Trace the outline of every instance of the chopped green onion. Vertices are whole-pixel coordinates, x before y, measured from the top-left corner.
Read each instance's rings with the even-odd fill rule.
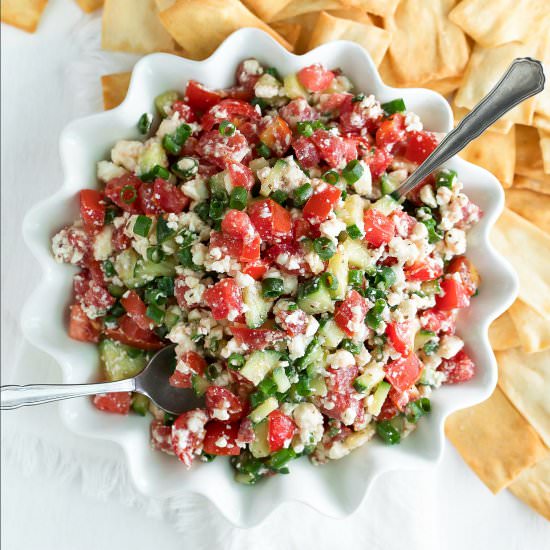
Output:
[[[290,448],[284,448],[274,453],[268,458],[266,462],[266,466],[271,469],[280,472],[289,461],[296,458],[296,453],[293,449],[289,447]]]
[[[183,179],[189,179],[197,174],[199,165],[198,160],[192,157],[185,156],[180,159],[175,163],[171,167],[172,171],[179,177]]]
[[[378,288],[384,289],[388,289],[395,283],[396,279],[396,275],[394,270],[390,267],[386,266],[381,266],[383,267],[378,268],[376,274],[374,278],[374,286]]]
[[[370,300],[370,301],[374,302],[378,300],[384,300],[386,296],[386,295],[383,290],[372,287],[367,287],[364,292],[364,296]]]
[[[173,135],[166,134],[163,138],[162,142],[163,148],[169,153],[173,155],[178,155],[181,150],[181,146],[176,141]]]
[[[206,378],[211,381],[215,380],[219,375],[220,373],[216,364],[212,363],[207,366],[206,371]]]
[[[167,220],[160,216],[157,219],[156,233],[158,245],[165,241],[176,232],[168,226]]]
[[[277,385],[275,381],[272,376],[267,376],[257,386],[258,390],[262,392],[267,397],[275,395],[277,391]]]
[[[452,170],[446,170],[448,169],[440,171],[436,176],[435,181],[436,188],[442,187],[446,187],[452,190],[452,186],[455,181],[457,177],[456,171]]]
[[[339,173],[334,170],[329,170],[323,174],[323,180],[328,183],[332,185],[336,185],[338,182],[340,178]]]
[[[159,246],[148,247],[146,254],[148,259],[152,262],[157,264],[161,262],[164,258],[164,253],[161,247]]]
[[[404,101],[402,98],[398,98],[382,104],[381,105],[382,109],[388,114],[401,113],[405,111],[406,109]]]
[[[278,278],[273,278],[269,277],[262,280],[262,296],[269,298],[274,298],[278,297],[284,293],[284,283],[282,279]]]
[[[184,267],[198,271],[200,268],[194,264],[192,257],[192,253],[190,247],[186,247],[179,250],[178,255],[178,259],[180,264]]]
[[[176,130],[173,134],[168,134],[163,137],[162,143],[167,152],[174,155],[178,155],[180,152],[182,147],[192,133],[190,126],[186,124],[181,124]]]
[[[164,167],[159,165],[155,165],[152,170],[140,176],[140,179],[145,182],[149,182],[153,181],[157,178],[161,178],[165,180],[169,180],[170,176],[170,172]]]
[[[104,322],[106,327],[109,328],[116,328],[118,325],[118,319],[116,316],[110,315],[106,315],[104,318]]]
[[[299,300],[315,292],[319,289],[320,283],[321,282],[319,277],[315,277],[301,283],[298,288],[297,298]]]
[[[153,115],[150,113],[143,113],[139,119],[137,125],[139,132],[143,135],[147,134],[150,130],[152,123],[153,119]]]
[[[163,93],[157,96],[154,101],[157,109],[159,113],[163,118],[167,116],[171,107],[173,103],[179,99],[179,92],[172,90]]]
[[[124,203],[128,204],[132,204],[136,200],[137,196],[137,192],[136,188],[132,185],[125,185],[120,192],[120,198]]]
[[[156,279],[157,288],[167,297],[170,297],[174,295],[174,277],[164,276]]]
[[[431,340],[427,342],[426,342],[422,348],[425,354],[427,355],[431,355],[436,352],[439,347],[439,343],[435,340]]]
[[[119,298],[123,295],[125,291],[124,287],[113,284],[109,284],[107,288],[109,293],[114,297]]]
[[[304,372],[299,375],[299,381],[293,385],[296,392],[299,396],[306,397],[311,395],[310,379],[307,373],[308,372]]]
[[[227,363],[228,367],[229,368],[233,370],[239,370],[244,366],[245,360],[243,354],[233,353],[229,356]]]
[[[278,70],[274,67],[270,67],[265,70],[265,73],[270,75],[274,77],[276,79],[280,81],[282,80],[281,76]]]
[[[277,190],[272,193],[270,197],[276,202],[279,204],[283,205],[285,201],[286,201],[288,197],[287,193],[281,190]]]
[[[160,325],[164,319],[165,311],[153,304],[149,304],[146,311],[146,316],[152,320],[155,324]]]
[[[313,133],[314,131],[312,126],[311,121],[298,121],[296,127],[297,132],[305,137],[310,137]]]
[[[305,183],[293,191],[293,200],[296,206],[300,206],[304,205],[307,201],[313,194],[313,188],[309,183]]]
[[[122,315],[126,313],[126,312],[125,308],[121,305],[119,301],[118,301],[110,308],[109,313],[109,315],[116,317],[120,317]],[[119,287],[117,288],[121,288],[123,287]]]
[[[243,210],[246,208],[248,196],[247,190],[243,187],[234,187],[231,193],[229,201],[229,205],[231,209]]]
[[[367,312],[366,318],[366,322],[369,327],[375,330],[379,327],[382,321],[382,314],[386,306],[386,301],[382,299],[377,299],[374,306]]]
[[[214,220],[221,220],[222,217],[227,205],[228,205],[229,200],[225,192],[217,192],[212,198],[210,202],[209,213],[209,217]]]
[[[391,422],[386,420],[376,423],[376,430],[378,434],[385,443],[393,445],[399,443],[401,438],[400,433],[391,423]]]
[[[426,219],[420,220],[426,227],[428,231],[428,242],[431,244],[438,242],[444,237],[436,228],[436,220],[433,218]]]
[[[364,271],[356,269],[350,269],[348,273],[348,284],[354,288],[362,288],[364,281]]]
[[[251,105],[254,106],[258,105],[259,107],[262,111],[268,106],[266,102],[263,98],[254,97],[250,102]]]
[[[351,239],[358,239],[362,237],[362,233],[358,226],[355,224],[348,226],[346,230],[348,234]]]
[[[359,180],[362,176],[364,172],[364,168],[360,162],[356,158],[348,163],[342,172],[343,177],[345,178],[348,184],[352,184]]]
[[[249,399],[251,408],[253,409],[255,408],[266,400],[268,396],[266,396],[263,392],[259,391],[257,391],[251,394],[250,393]]]
[[[407,408],[408,410],[407,419],[411,422],[416,423],[420,417],[431,412],[431,401],[427,398],[424,397],[410,403]]]
[[[327,272],[322,273],[320,277],[322,283],[327,289],[332,290],[337,290],[339,285],[338,286],[338,281],[334,276],[334,275],[327,271]]]
[[[119,210],[115,207],[107,207],[105,212],[104,225],[108,225],[113,222],[113,220],[117,217],[118,211]]]
[[[210,205],[208,201],[204,201],[206,202],[202,202],[195,206],[194,211],[204,223],[208,222],[209,217]]]
[[[357,103],[363,101],[364,98],[365,100],[365,95],[362,93],[356,95],[351,99],[352,103]]]
[[[145,238],[148,237],[149,232],[152,224],[152,220],[148,217],[143,215],[139,215],[136,219],[133,228],[133,233]]]
[[[167,298],[165,294],[161,290],[157,288],[147,288],[144,293],[144,301],[148,304],[153,304],[159,306],[163,305],[167,302]]]
[[[102,264],[103,270],[107,278],[108,277],[112,277],[116,275],[116,271],[113,264],[110,260],[104,260]]]
[[[270,149],[267,145],[262,142],[260,142],[256,147],[256,148],[258,155],[266,159],[270,158],[272,153]]]
[[[206,453],[203,451],[201,454],[201,460],[202,460],[207,463],[214,461],[216,459],[217,455],[214,455]]]
[[[359,354],[361,350],[361,344],[356,343],[349,339],[344,339],[341,343],[340,347],[345,350],[346,350],[355,355]]]
[[[219,128],[219,133],[223,136],[228,137],[234,135],[236,131],[236,126],[232,123],[229,121],[225,120],[220,123]]]
[[[330,239],[326,237],[318,237],[313,242],[313,247],[315,251],[319,256],[323,260],[329,260],[336,252],[336,247],[334,243]]]

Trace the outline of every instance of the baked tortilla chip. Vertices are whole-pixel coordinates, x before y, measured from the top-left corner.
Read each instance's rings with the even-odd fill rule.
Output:
[[[76,0],[77,3],[82,10],[87,13],[90,13],[98,9],[103,5],[104,1],[105,0]]]
[[[520,345],[520,342],[516,328],[514,323],[508,312],[504,312],[490,325],[488,334],[491,346],[494,351],[511,349]]]
[[[515,180],[514,178],[513,188],[520,189],[526,189],[534,191],[541,194],[550,195],[550,181],[548,182],[537,180],[522,176],[516,175]]]
[[[464,76],[464,80],[455,97],[456,106],[472,109],[483,99],[500,79],[515,58],[522,57],[536,57],[539,45],[537,41],[532,41],[527,44],[516,42],[505,44],[496,48],[486,49],[479,46],[475,47],[471,56]],[[532,97],[518,105],[501,118],[517,124],[523,124],[530,125],[533,120],[535,104],[535,98]]]
[[[173,53],[181,52],[175,42],[163,27],[158,17],[157,9],[154,0],[141,0],[137,3],[133,0],[105,0],[102,23],[102,49],[135,53],[149,53],[161,51]]]
[[[497,361],[499,368],[499,386],[513,404],[537,432],[546,445],[550,447],[550,351],[528,354],[518,349],[496,352]]]
[[[401,0],[393,17],[386,18],[384,26],[393,36],[389,51],[396,79],[400,86],[407,86],[462,75],[467,64],[469,55],[469,46],[465,35],[462,30],[448,19],[448,12],[456,5],[456,0]]]
[[[542,155],[543,165],[543,169],[545,174],[550,174],[550,132],[538,129],[539,136],[540,142],[540,147]]]
[[[299,37],[296,42],[294,52],[298,54],[302,54],[307,52],[309,41],[319,15],[319,13],[310,13],[275,22],[271,24],[274,29],[276,24],[279,23],[293,25],[299,25],[301,28]]]
[[[391,38],[390,33],[373,25],[367,25],[350,20],[334,17],[323,11],[318,19],[309,43],[309,49],[312,49],[322,44],[340,39],[350,40],[359,44],[365,48],[369,53],[374,61],[375,65],[379,65],[383,58],[389,45]]]
[[[492,48],[513,41],[526,42],[533,36],[538,34],[550,24],[550,12],[548,8],[548,0],[463,0],[449,13],[449,19],[459,26],[481,46],[487,48]]]
[[[541,130],[548,132],[550,132],[550,117],[545,117],[547,116],[540,115],[535,112],[535,114],[533,120],[533,126]]]
[[[346,3],[353,7],[357,7],[368,12],[379,16],[386,17],[392,16],[394,13],[400,0],[345,0]]]
[[[550,349],[550,322],[543,317],[538,313],[520,300],[516,300],[509,310],[510,319],[512,319],[519,340],[523,349],[527,353],[536,353]]]
[[[515,146],[515,128],[506,134],[488,131],[484,133],[470,143],[460,152],[460,156],[466,160],[482,167],[492,172],[501,183],[504,188],[511,188],[514,179],[516,147]]]
[[[269,21],[276,14],[285,8],[292,0],[243,0],[243,2],[252,12],[265,21]]]
[[[30,33],[35,32],[42,14],[47,4],[47,0],[2,0],[1,4],[0,15],[1,21],[16,27]]]
[[[291,23],[284,21],[280,21],[272,24],[272,28],[284,38],[295,48],[298,41],[300,37],[301,30],[302,28],[300,24],[296,23]]]
[[[427,88],[437,92],[445,96],[450,94],[457,90],[461,86],[462,82],[462,76],[449,77],[437,80],[429,81],[421,84],[421,87]]]
[[[495,225],[491,234],[491,240],[500,253],[508,260],[519,276],[519,298],[542,315],[545,319],[550,320],[550,236],[536,226],[512,211],[506,208]]]
[[[506,207],[515,212],[535,225],[544,231],[550,234],[550,196],[538,193],[525,189],[517,189],[513,188],[507,190],[505,198],[506,203]]]
[[[506,134],[514,127],[514,122],[507,120],[501,118],[491,125],[488,130],[494,132]],[[456,122],[462,120],[471,110],[459,107],[454,103],[452,105],[455,121]]]
[[[506,487],[526,468],[534,464],[544,457],[548,452],[541,439],[533,428],[514,407],[501,390],[497,387],[491,397],[481,404],[454,413],[447,419],[445,429],[447,436],[469,466],[494,494]]]
[[[515,170],[517,174],[534,179],[550,183],[550,176],[544,172],[544,165],[539,132],[533,127],[522,125],[516,125],[516,166]]]
[[[344,9],[326,10],[326,13],[333,16],[337,18],[348,19],[361,23],[368,25],[372,25],[373,23],[372,19],[365,10],[358,8],[342,8]]]
[[[281,10],[265,21],[272,22],[282,20],[310,13],[316,13],[327,10],[343,8],[349,6],[350,2],[345,0],[299,0],[301,1],[294,0],[289,3]]]
[[[550,455],[523,471],[513,483],[508,488],[514,495],[543,516],[550,521]]]
[[[107,110],[111,109],[117,106],[125,99],[130,81],[131,76],[131,72],[125,72],[121,73],[115,73],[101,76],[101,81],[104,109]]]
[[[287,49],[292,50],[292,46],[279,34],[252,13],[238,0],[180,0],[171,7],[159,13],[163,25],[181,47],[192,57],[196,59],[204,59],[213,53],[222,41],[235,31],[244,27],[254,27],[265,31]]]

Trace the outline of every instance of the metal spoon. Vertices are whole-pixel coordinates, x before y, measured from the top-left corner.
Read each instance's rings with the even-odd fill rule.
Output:
[[[501,79],[485,97],[441,142],[417,169],[390,195],[397,200],[401,198],[418,186],[423,180],[487,129],[493,123],[518,104],[528,98],[541,92],[544,88],[545,79],[543,67],[540,61],[530,58],[519,58],[514,60],[510,67]]]
[[[135,377],[112,382],[85,384],[11,385],[1,386],[0,391],[0,409],[13,409],[23,406],[34,405],[83,396],[105,393],[128,392],[137,392],[150,398],[157,406],[171,414],[178,415],[188,410],[201,406],[202,402],[192,390],[176,388],[169,384],[168,380],[174,369],[175,345],[170,345],[156,352],[143,371]]]

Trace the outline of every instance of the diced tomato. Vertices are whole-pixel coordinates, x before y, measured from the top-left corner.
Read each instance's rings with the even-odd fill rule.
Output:
[[[353,100],[353,94],[349,93],[331,93],[329,94],[324,94],[320,96],[319,105],[319,110],[323,113],[329,113],[334,116],[342,115],[351,111],[353,107],[352,98]],[[308,121],[312,119],[304,119]]]
[[[249,205],[248,212],[251,221],[262,240],[272,243],[282,240],[291,235],[292,226],[290,212],[280,205],[271,199],[262,199]]]
[[[243,418],[239,424],[239,428],[238,435],[236,441],[240,446],[244,446],[245,444],[253,442],[255,439],[255,434],[252,421],[248,418]]]
[[[376,146],[391,150],[395,144],[405,139],[406,133],[404,123],[404,118],[402,114],[397,113],[392,115],[383,121],[376,132]]]
[[[223,255],[228,255],[239,260],[240,262],[245,263],[256,261],[260,259],[261,245],[261,239],[258,234],[253,234],[252,238],[246,240],[236,237],[231,237],[220,232],[212,231],[210,238],[209,248],[211,252],[215,249],[220,249]]]
[[[455,278],[445,278],[440,283],[442,294],[436,295],[436,307],[441,310],[450,310],[460,308],[467,308],[470,304],[470,297],[464,285],[456,280]]]
[[[268,260],[263,259],[259,259],[248,263],[243,267],[242,272],[247,275],[251,276],[254,280],[261,280],[269,268],[270,264]]]
[[[196,114],[188,104],[180,100],[176,100],[172,105],[172,111],[178,113],[180,120],[187,122],[196,122],[197,120]]]
[[[135,322],[139,327],[145,330],[150,330],[153,321],[146,316],[147,307],[139,295],[134,291],[130,289],[120,300],[120,302],[128,314]]]
[[[308,221],[302,218],[298,218],[293,221],[293,237],[296,241],[300,241],[303,237],[312,238],[316,238],[320,236],[320,232],[317,227],[312,226]]]
[[[358,368],[354,361],[348,365],[339,366],[339,368],[327,367],[327,376],[326,380],[329,391],[344,393],[349,393],[352,389],[352,383],[358,374]]]
[[[272,246],[265,251],[264,256],[267,259],[272,263],[277,264],[278,268],[287,273],[295,275],[304,275],[310,272],[309,267],[305,260],[303,251],[298,243],[292,242],[284,242]]]
[[[192,299],[188,299],[188,297],[186,294],[191,288],[187,283],[185,275],[179,275],[174,281],[174,295],[176,299],[178,304],[183,310],[187,310],[195,308],[200,306],[200,303],[195,303]]]
[[[373,147],[369,153],[363,157],[364,162],[368,165],[370,170],[372,179],[377,180],[386,170],[393,161],[393,155],[383,147]]]
[[[326,130],[319,129],[314,132],[310,139],[315,144],[320,156],[327,164],[333,168],[343,168],[346,163],[346,159],[349,154],[349,150],[345,140],[341,137],[333,134]]]
[[[90,310],[96,312],[98,316],[102,315],[113,306],[116,300],[107,290],[102,283],[90,277],[90,272],[83,272],[74,277],[73,282],[73,287],[75,292],[75,296],[85,311],[88,310],[87,315],[90,316]]]
[[[94,406],[99,410],[117,414],[126,415],[129,413],[131,402],[131,392],[119,392],[117,393],[108,393],[98,394],[94,396],[92,401]]]
[[[433,133],[421,131],[413,131],[409,133],[409,137],[405,153],[405,158],[410,161],[419,164],[423,162],[433,151],[437,147],[438,143],[436,136]]]
[[[205,395],[205,402],[207,410],[211,419],[215,419],[223,421],[232,422],[239,420],[243,416],[244,412],[243,404],[239,398],[228,389],[220,386],[211,385],[207,389]]]
[[[172,426],[172,438],[173,450],[176,456],[189,468],[193,461],[194,457],[200,453],[202,449],[206,434],[205,426],[208,419],[206,412],[201,409],[194,409],[183,413],[177,418]]]
[[[255,234],[255,229],[248,215],[244,212],[234,209],[232,209],[227,211],[222,221],[221,226],[223,233],[229,236],[239,238],[245,240],[251,240]]]
[[[204,439],[203,450],[206,453],[211,455],[234,456],[239,455],[241,450],[237,443],[237,439],[239,435],[239,422],[231,423],[214,420],[209,422],[206,427],[206,434]]]
[[[255,182],[255,178],[251,169],[247,166],[235,160],[227,159],[226,163],[226,167],[228,171],[232,187],[242,187],[249,191],[253,186]]]
[[[303,208],[303,216],[310,224],[318,225],[327,219],[330,213],[340,198],[341,194],[341,190],[335,186],[328,185],[320,191],[316,192],[313,196],[309,198]]]
[[[470,297],[475,294],[480,283],[480,276],[472,262],[464,256],[458,256],[452,259],[447,269],[447,273],[458,273],[459,275],[465,290]]]
[[[414,228],[418,223],[416,219],[405,212],[401,210],[395,210],[389,217],[394,221],[397,234],[404,238],[410,236]]]
[[[70,306],[70,314],[68,334],[73,339],[80,341],[98,343],[101,330],[101,323],[98,321],[89,319],[79,304],[74,304]]]
[[[157,178],[153,183],[154,197],[158,199],[158,203],[162,211],[168,213],[181,213],[190,204],[190,199],[177,187],[173,184],[161,178]]]
[[[399,410],[388,396],[384,402],[382,406],[381,410],[379,414],[376,418],[377,421],[390,420],[399,414]]]
[[[172,440],[172,427],[164,424],[161,420],[154,419],[150,425],[150,438],[152,447],[157,450],[164,452],[170,455],[174,455]]]
[[[190,107],[195,111],[204,112],[221,101],[222,97],[220,93],[216,91],[210,90],[195,80],[190,80],[187,84],[185,92],[185,98]]]
[[[131,243],[130,239],[124,232],[125,228],[124,224],[120,226],[113,228],[112,239],[112,244],[115,251],[119,252],[124,250],[130,247]]]
[[[357,144],[355,140],[350,138],[344,138],[344,159],[346,163],[350,162],[352,160],[357,159],[358,155]]]
[[[283,156],[290,146],[292,139],[292,132],[289,126],[285,120],[278,116],[267,116],[262,119],[259,131],[259,137],[262,142],[269,147],[274,154],[278,157]]]
[[[84,227],[88,232],[93,234],[101,229],[104,226],[106,206],[101,193],[95,190],[90,189],[80,190],[80,212]]]
[[[376,114],[376,112],[368,102],[358,102],[352,103],[350,98],[350,108],[341,115],[340,122],[342,129],[346,132],[356,133],[360,132],[364,129],[373,134],[375,134],[382,120],[382,114]]]
[[[377,248],[389,242],[395,236],[395,224],[392,219],[375,209],[371,208],[364,213],[364,227],[365,233],[364,240],[372,247]]]
[[[339,303],[336,307],[334,316],[334,320],[340,329],[345,332],[348,336],[352,337],[360,334],[364,326],[364,321],[368,308],[366,300],[355,290],[350,290],[344,301]]]
[[[319,63],[317,63],[303,68],[297,73],[297,77],[300,83],[308,90],[314,92],[321,92],[329,87],[335,76],[335,74],[327,69]]]
[[[241,263],[247,263],[256,261],[260,259],[261,251],[261,244],[262,240],[258,234],[254,234],[252,238],[247,239],[243,239],[242,250],[239,259]]]
[[[360,410],[364,408],[364,399],[356,398],[360,396],[355,392],[344,393],[336,392],[329,392],[322,402],[321,410],[324,415],[338,420],[347,425],[353,425],[356,419],[361,416]],[[329,407],[326,406],[327,403],[331,403]]]
[[[105,191],[105,195],[115,204],[127,212],[138,215],[141,211],[141,205],[138,199],[138,192],[141,186],[142,182],[137,176],[128,173],[112,179],[106,184]]]
[[[278,451],[284,448],[288,447],[296,429],[296,427],[291,417],[288,416],[278,410],[273,410],[268,416],[268,439],[269,449],[271,453]]]
[[[153,331],[141,329],[129,315],[125,314],[118,318],[119,327],[110,329],[105,327],[104,334],[108,337],[114,339],[122,343],[139,349],[150,350],[160,349],[166,345],[157,337]]]
[[[438,368],[438,371],[443,372],[447,375],[447,377],[444,383],[449,384],[461,383],[469,380],[474,376],[476,368],[475,364],[463,349],[450,359],[444,359]]]
[[[201,124],[203,131],[208,131],[223,121],[229,121],[235,123],[245,118],[258,121],[261,117],[250,103],[237,99],[224,99],[209,109],[203,116],[201,120]]]
[[[394,349],[402,355],[408,355],[412,351],[413,337],[414,338],[412,321],[404,321],[400,323],[392,322],[387,325],[386,333]]]
[[[294,129],[298,122],[315,120],[319,118],[319,113],[309,105],[306,99],[302,98],[297,98],[291,100],[288,104],[280,108],[279,115],[288,123],[290,127]],[[330,98],[335,94],[331,94]]]
[[[320,156],[317,148],[310,138],[300,136],[292,141],[292,146],[294,150],[297,161],[304,168],[311,168],[318,165],[320,161]]]
[[[439,261],[430,256],[420,261],[415,263],[411,266],[405,266],[404,269],[405,279],[408,281],[417,281],[421,282],[434,280],[443,275],[443,269]]]
[[[247,89],[253,89],[257,81],[260,77],[261,69],[257,72],[250,72],[246,69],[250,66],[251,62],[256,62],[254,64],[255,66],[258,61],[252,58],[250,59],[244,60],[237,66],[236,73],[236,80],[239,85]]]
[[[139,188],[138,192],[139,200],[135,202],[139,202],[139,210],[147,215],[153,216],[157,216],[162,214],[162,209],[159,203],[158,199],[155,195],[154,187],[152,183],[143,183]]]
[[[234,325],[229,328],[231,332],[239,344],[245,344],[249,350],[265,349],[263,348],[273,347],[274,343],[287,337],[284,331],[264,328],[251,329],[243,325]]]
[[[453,334],[455,330],[455,319],[453,310],[446,311],[442,311],[432,308],[421,312],[420,317],[420,324],[424,329],[438,333],[440,331],[444,333]]]
[[[386,377],[390,384],[398,390],[402,392],[409,389],[412,385],[416,383],[420,375],[423,366],[414,352],[410,352],[409,355],[401,357],[395,360],[389,362],[386,366]]]
[[[174,387],[181,388],[192,388],[192,377],[195,375],[202,376],[206,370],[207,364],[204,358],[198,353],[191,351],[187,351],[177,358],[176,368],[169,379],[169,384]]]
[[[242,295],[241,290],[235,280],[231,278],[225,278],[209,288],[204,292],[203,297],[205,303],[211,309],[214,319],[218,320],[225,319],[234,320],[244,311],[244,304],[242,300]]]
[[[250,152],[250,148],[246,139],[237,129],[232,136],[222,136],[217,129],[202,134],[196,146],[196,152],[208,162],[216,165],[222,169],[224,169],[228,161],[236,161],[241,162]]]
[[[308,316],[304,311],[300,309],[291,310],[277,309],[275,315],[275,319],[278,325],[286,331],[290,336],[294,336],[305,333],[308,323]]]
[[[414,385],[407,389],[408,390],[401,391],[392,386],[388,394],[389,400],[396,406],[399,411],[403,412],[409,402],[416,401],[419,397],[419,392],[416,386]]]

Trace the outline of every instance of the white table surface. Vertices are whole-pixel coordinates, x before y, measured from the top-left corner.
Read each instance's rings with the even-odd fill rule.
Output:
[[[22,241],[20,225],[27,207],[51,193],[60,184],[61,172],[57,149],[59,131],[72,117],[99,110],[97,87],[87,95],[86,91],[74,94],[79,81],[99,87],[99,76],[88,74],[81,64],[83,35],[97,29],[71,0],[50,0],[37,34],[31,35],[2,24],[1,50],[2,90],[2,372],[4,384],[16,374],[12,371],[24,345],[18,325],[18,316],[25,297],[37,279],[37,268]],[[146,516],[143,512],[114,500],[101,501],[83,494],[79,480],[62,481],[37,474],[27,477],[14,465],[4,465],[1,478],[2,500],[1,544],[5,550],[26,550],[40,548],[44,550],[144,548],[158,547],[164,550],[206,548],[241,548],[229,531],[196,540],[175,531],[167,521]],[[502,549],[547,548],[550,540],[550,524],[506,491],[493,496],[467,467],[449,443],[440,466],[432,474],[437,482],[438,526],[433,528],[442,549],[453,550],[497,548]],[[335,535],[334,520],[308,514],[308,529],[324,530],[330,522],[332,527],[323,547],[332,549],[342,540]],[[131,66],[131,57],[109,54],[94,62],[107,72]],[[388,525],[380,525],[381,529],[394,529],[405,546],[408,533],[399,531],[399,519],[388,510]],[[357,548],[366,548],[361,542],[361,524],[345,519],[341,527],[357,534]],[[45,371],[43,381],[59,381],[59,373],[52,369]],[[10,419],[3,414],[3,422],[9,423]],[[88,95],[95,103],[87,102]],[[409,550],[418,549],[407,544]],[[277,525],[272,531],[276,537]]]

